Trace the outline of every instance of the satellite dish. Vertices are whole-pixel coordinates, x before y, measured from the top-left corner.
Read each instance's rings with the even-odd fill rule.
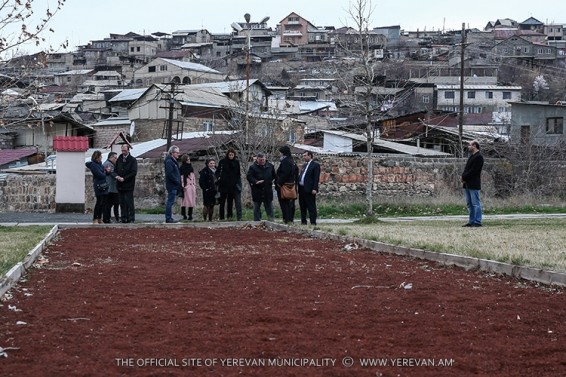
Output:
[[[135,121],[131,121],[131,123],[129,133],[130,136],[133,137],[135,130]]]

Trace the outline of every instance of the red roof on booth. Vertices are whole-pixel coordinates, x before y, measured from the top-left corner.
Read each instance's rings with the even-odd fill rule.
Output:
[[[84,136],[72,136],[64,137],[61,136],[53,138],[53,148],[55,151],[70,152],[86,152],[89,148],[88,137]]]

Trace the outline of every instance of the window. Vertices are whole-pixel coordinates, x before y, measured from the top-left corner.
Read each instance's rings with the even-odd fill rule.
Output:
[[[160,65],[160,71],[167,71],[167,65]]]
[[[485,98],[488,99],[493,99],[493,92],[491,91],[486,91],[485,94]]]
[[[148,68],[148,72],[156,72],[156,66],[149,66]]]
[[[206,132],[212,132],[214,128],[214,124],[212,120],[206,120],[208,121],[203,121],[203,131]]]
[[[134,47],[130,47],[130,52],[134,52]]]
[[[455,97],[455,92],[453,91],[448,91],[444,93],[444,98],[447,99],[454,99]]]
[[[294,130],[290,130],[289,132],[288,139],[288,143],[293,144],[295,144],[297,140],[297,135],[295,131]]]
[[[502,94],[504,100],[508,100],[511,99],[511,92],[504,91]]]
[[[470,99],[475,99],[476,97],[476,92],[474,91],[468,91],[467,94],[467,98]]]
[[[423,95],[422,100],[423,103],[430,103],[430,99],[429,95]]]
[[[557,117],[553,118],[547,118],[546,121],[546,133],[549,134],[563,134],[563,118],[561,117]]]
[[[141,50],[142,49],[138,46],[136,49],[137,52],[140,52]]]
[[[538,51],[538,54],[542,54],[543,53],[543,49],[541,48],[540,48],[536,51]]]

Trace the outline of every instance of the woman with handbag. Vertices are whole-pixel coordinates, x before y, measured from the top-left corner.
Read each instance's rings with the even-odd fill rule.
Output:
[[[205,222],[208,217],[208,221],[212,221],[214,210],[214,206],[217,201],[217,192],[218,194],[216,183],[216,163],[214,159],[208,159],[204,162],[206,166],[199,172],[199,185],[202,190],[203,194],[203,219]]]
[[[291,155],[290,147],[285,145],[279,148],[279,152],[281,153],[280,164],[277,170],[276,188],[279,202],[281,208],[284,224],[294,223],[295,201],[297,197],[296,184],[298,181],[298,169]]]
[[[180,167],[182,191],[181,208],[181,213],[184,220],[193,221],[193,210],[196,205],[196,180],[193,167],[191,163],[189,155],[185,154],[181,158],[181,167]]]
[[[108,193],[109,186],[106,179],[106,171],[102,163],[102,153],[97,149],[93,154],[90,161],[84,164],[91,171],[93,178],[93,188],[96,199],[96,201],[93,212],[93,224],[101,224],[103,211]]]

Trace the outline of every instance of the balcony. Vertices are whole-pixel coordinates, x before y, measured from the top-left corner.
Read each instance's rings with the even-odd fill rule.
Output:
[[[283,31],[283,36],[286,37],[286,36],[291,37],[302,37],[303,35],[304,34],[300,31]]]

